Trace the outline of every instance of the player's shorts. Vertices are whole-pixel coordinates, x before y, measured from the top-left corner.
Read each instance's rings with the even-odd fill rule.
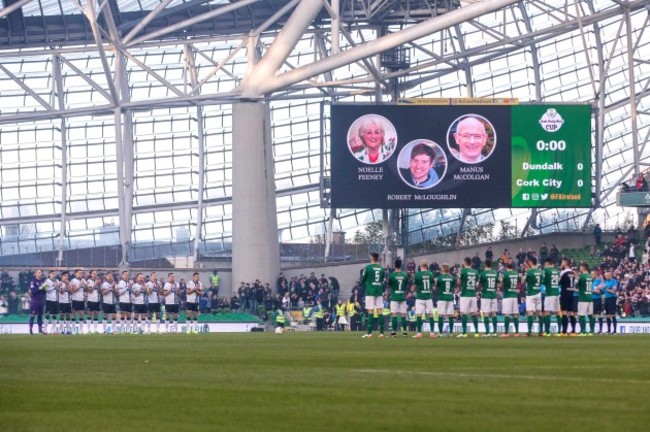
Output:
[[[72,313],[71,303],[59,303],[59,307],[58,307],[60,315],[61,314],[68,314]]]
[[[541,312],[542,310],[542,297],[541,293],[538,293],[538,294],[526,297],[526,311],[529,312]]]
[[[573,310],[573,298],[572,294],[568,294],[570,295],[560,295],[560,306],[562,311],[565,312],[572,312]]]
[[[403,315],[404,316],[407,312],[407,305],[406,301],[391,301],[390,304],[390,311],[393,315],[398,313]]]
[[[134,308],[134,312],[137,314],[146,314],[147,312],[147,306],[144,304],[134,304],[133,306]]]
[[[480,307],[480,311],[486,314],[495,313],[497,312],[497,300],[495,299],[488,299],[482,298],[481,300]]]
[[[34,304],[30,303],[30,313],[33,314],[38,315],[42,315],[44,312],[44,304],[41,302],[37,304]]]
[[[197,312],[198,312],[199,308],[199,304],[197,303],[186,303],[186,311]]]
[[[608,315],[615,315],[616,313],[617,300],[615,296],[610,298],[605,298],[605,313]]]
[[[178,304],[167,304],[169,305],[165,305],[165,310],[167,314],[178,314],[179,309]]]
[[[116,305],[114,304],[110,304],[102,303],[102,310],[104,314],[116,314]]]
[[[578,312],[579,298],[578,296],[573,296],[572,306],[572,310],[575,314],[576,313]]]
[[[84,301],[80,301],[72,300],[72,310],[75,311],[85,311],[85,303]]]
[[[460,314],[474,314],[478,312],[478,305],[476,297],[460,297]]]
[[[599,299],[594,299],[592,300],[593,304],[593,314],[596,315],[601,315],[603,311],[603,302],[602,298],[597,298]]]
[[[160,314],[161,310],[161,306],[160,303],[149,303],[148,306],[148,311],[149,313],[153,313]]]
[[[593,315],[593,302],[591,301],[580,301],[578,304],[578,316],[584,316]]]
[[[133,310],[132,304],[130,303],[126,303],[120,302],[119,304],[119,308],[120,312],[125,313],[131,313]]]
[[[439,300],[437,304],[438,314],[440,316],[453,316],[454,314],[454,305],[453,301],[451,301]]]
[[[502,314],[505,315],[519,315],[519,306],[518,299],[516,298],[504,298],[502,301]]]
[[[434,307],[433,306],[433,300],[429,299],[430,300],[426,300],[416,299],[415,307],[416,313],[419,316],[425,314],[433,314]]]
[[[384,309],[383,308],[384,303],[383,299],[383,296],[367,296],[366,294],[365,299],[365,306],[366,310]]]
[[[49,314],[57,315],[59,312],[59,303],[56,301],[46,301],[46,313]]]
[[[560,301],[559,296],[546,296],[545,300],[544,301],[544,310],[547,312],[551,312],[556,313],[559,311]]]
[[[87,304],[87,310],[90,312],[99,312],[100,310],[100,303],[98,302],[92,302],[88,301]]]

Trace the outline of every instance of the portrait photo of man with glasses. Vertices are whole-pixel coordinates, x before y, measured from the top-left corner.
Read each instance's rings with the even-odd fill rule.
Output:
[[[459,161],[466,164],[476,164],[485,161],[494,150],[496,143],[496,133],[492,125],[488,120],[481,116],[471,114],[463,116],[455,120],[449,129],[447,138],[447,142],[451,155]]]

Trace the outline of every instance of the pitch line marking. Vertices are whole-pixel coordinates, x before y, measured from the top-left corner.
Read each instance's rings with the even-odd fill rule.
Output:
[[[650,384],[650,381],[644,380],[617,379],[599,378],[558,377],[548,376],[524,375],[503,374],[477,373],[444,372],[422,371],[405,371],[381,369],[351,369],[355,372],[383,374],[394,374],[428,376],[441,377],[478,378],[507,379],[519,379],[549,381],[570,381],[583,382],[588,381],[605,383]]]

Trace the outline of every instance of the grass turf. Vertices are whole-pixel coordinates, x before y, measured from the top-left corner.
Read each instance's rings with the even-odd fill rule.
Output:
[[[268,334],[230,334],[46,337],[0,336],[0,430],[5,431],[137,430],[300,431],[378,430],[395,431],[434,430],[532,430],[647,431],[650,415],[648,354],[650,347],[648,336],[631,336],[580,338],[480,339],[361,339],[358,333],[293,333],[282,335]]]

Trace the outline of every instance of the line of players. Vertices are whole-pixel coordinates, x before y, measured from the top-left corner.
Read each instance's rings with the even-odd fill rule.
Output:
[[[598,278],[597,271],[590,272],[587,264],[581,263],[577,272],[572,268],[570,259],[562,259],[560,271],[556,268],[552,259],[546,259],[543,268],[539,268],[536,257],[532,257],[526,263],[526,272],[522,275],[515,271],[512,263],[506,264],[505,271],[499,272],[493,269],[491,260],[485,260],[484,271],[480,272],[471,267],[471,259],[466,257],[458,279],[450,274],[450,265],[442,264],[440,275],[436,278],[428,269],[426,261],[421,264],[412,281],[416,288],[416,299],[415,306],[417,333],[413,338],[422,338],[423,319],[428,318],[431,338],[452,336],[455,318],[454,296],[460,293],[460,309],[462,332],[457,337],[468,338],[468,321],[472,321],[476,337],[480,337],[479,328],[479,317],[483,315],[485,331],[484,336],[497,336],[497,291],[502,292],[502,313],[504,317],[504,331],[500,337],[520,337],[519,321],[518,282],[525,282],[526,292],[527,336],[531,336],[534,323],[538,320],[539,336],[551,337],[551,315],[556,317],[559,331],[554,336],[592,336],[595,331],[595,314],[600,316],[603,296],[609,334],[616,332],[616,301],[618,284],[610,272],[605,272],[605,277],[594,285],[594,280]],[[361,281],[365,285],[366,293],[365,301],[369,321],[365,338],[372,337],[374,317],[379,316],[379,338],[384,337],[383,302],[383,285],[385,270],[378,262],[378,254],[372,253],[369,265],[364,270]],[[391,324],[393,338],[399,332],[398,317],[400,318],[403,335],[408,337],[406,315],[407,311],[406,294],[411,281],[408,274],[401,270],[402,260],[395,260],[395,271],[389,275]],[[437,290],[438,334],[435,333],[433,294]],[[576,334],[576,316],[579,320],[581,333]],[[481,297],[479,309],[477,295],[480,291]],[[588,319],[591,332],[586,332]],[[449,325],[445,333],[445,318]],[[568,332],[569,321],[573,332]],[[599,325],[602,333],[602,317]]]
[[[152,322],[155,323],[155,333],[162,333],[161,326],[164,318],[164,332],[178,332],[178,318],[181,289],[175,278],[174,273],[169,273],[166,282],[159,281],[156,273],[152,272],[147,282],[143,273],[138,273],[131,279],[129,271],[122,271],[119,281],[115,281],[112,271],[107,273],[101,279],[96,270],[90,271],[86,280],[83,270],[75,270],[73,274],[64,270],[57,279],[57,271],[50,271],[47,278],[42,282],[41,289],[45,291],[45,305],[46,333],[60,333],[64,334],[81,333],[98,333],[98,323],[101,310],[103,334],[107,332],[107,326],[111,325],[112,333],[152,333]],[[205,293],[204,285],[199,280],[199,273],[194,273],[186,288],[187,333],[198,333],[199,298]],[[41,269],[35,272],[35,281],[43,278]]]

